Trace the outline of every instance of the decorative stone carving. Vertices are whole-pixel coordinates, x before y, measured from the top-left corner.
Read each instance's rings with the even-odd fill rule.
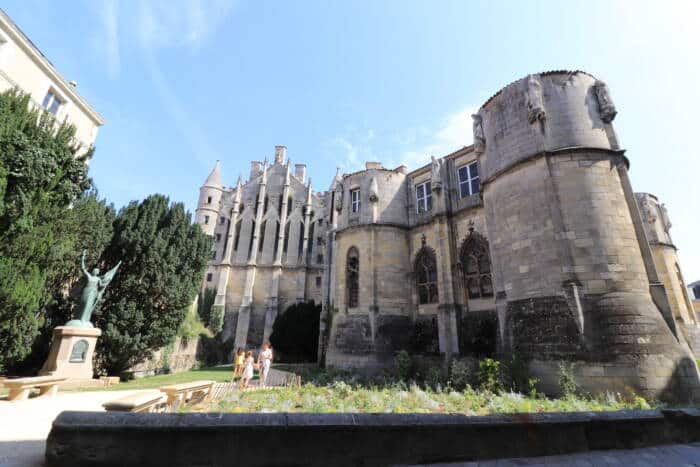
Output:
[[[650,203],[648,198],[645,196],[640,197],[642,198],[638,198],[640,202],[640,209],[642,216],[643,220],[652,225],[657,219],[654,208]]]
[[[483,129],[483,123],[482,116],[478,114],[472,114],[473,124],[473,141],[474,151],[476,154],[480,154],[484,152],[485,148],[485,137]]]
[[[370,181],[369,192],[369,201],[373,203],[377,202],[379,198],[378,197],[379,193],[378,192],[378,187],[376,179],[373,176]]]
[[[431,187],[432,191],[436,192],[440,192],[442,188],[442,178],[441,173],[442,161],[439,159],[437,159],[433,156],[431,156]]]
[[[344,188],[341,182],[336,185],[335,192],[335,207],[336,211],[340,212],[342,210],[343,204]]]
[[[601,120],[606,123],[612,122],[617,113],[615,106],[611,99],[608,87],[603,81],[597,80],[594,85],[594,90],[597,98]]]
[[[661,215],[661,219],[663,226],[664,229],[667,234],[670,234],[670,229],[672,225],[669,218],[667,210],[664,204],[659,204],[658,207],[659,207],[659,211]]]
[[[537,121],[543,121],[546,115],[544,105],[542,85],[536,75],[529,75],[527,82],[527,88],[526,95],[527,99],[528,121],[531,124]]]

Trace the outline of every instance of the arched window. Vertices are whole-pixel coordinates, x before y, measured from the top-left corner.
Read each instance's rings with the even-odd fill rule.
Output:
[[[264,215],[267,212],[268,208],[269,201],[269,197],[266,195],[264,199],[263,212]]]
[[[298,251],[297,257],[301,259],[304,243],[304,228],[305,230],[304,222],[300,222],[299,232]]]
[[[289,196],[287,200],[287,216],[290,216],[293,209],[293,200],[291,196]]]
[[[288,249],[289,238],[290,230],[290,222],[287,222],[285,226],[283,244],[283,253],[287,255]]]
[[[251,259],[255,252],[253,250],[253,241],[255,236],[254,234],[256,226],[256,222],[254,221],[253,220],[248,250],[248,258]]]
[[[359,288],[359,251],[354,247],[352,247],[348,250],[346,264],[346,286],[347,304],[348,308],[354,308],[358,306]]]
[[[258,241],[258,252],[262,252],[264,245],[267,221],[263,221],[261,225],[260,234]]]
[[[276,223],[276,228],[274,240],[274,247],[273,258],[277,258],[277,254],[279,245],[280,223],[279,220]]]
[[[235,237],[233,249],[236,251],[238,250],[239,241],[240,237],[242,222],[242,220],[240,220],[236,223],[235,230]]]
[[[417,253],[414,265],[416,281],[416,285],[418,293],[419,303],[423,304],[438,303],[438,297],[437,274],[436,259],[433,250],[425,246]]]
[[[307,250],[307,256],[306,260],[308,264],[310,264],[313,256],[313,251],[315,228],[315,222],[311,221],[310,226],[308,239]]]
[[[488,243],[486,239],[478,233],[471,231],[469,235],[462,245],[460,256],[464,277],[464,282],[468,298],[473,299],[493,297],[494,293],[491,275],[491,268]]]

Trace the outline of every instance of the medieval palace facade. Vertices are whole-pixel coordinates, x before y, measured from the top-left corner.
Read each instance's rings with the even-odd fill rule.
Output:
[[[473,117],[473,144],[411,171],[404,167],[386,168],[377,162],[368,162],[364,170],[335,176],[327,191],[315,192],[304,165],[290,166],[284,146],[276,147],[273,162],[252,162],[248,180],[224,187],[218,163],[200,190],[196,220],[213,239],[215,247],[202,286],[216,289],[215,306],[225,309],[224,339],[232,339],[236,347],[256,347],[269,337],[276,316],[293,303],[312,300],[323,305],[319,358],[328,366],[374,372],[391,365],[396,351],[453,358],[462,356],[517,355],[546,388],[555,386],[559,363],[572,361],[579,384],[589,391],[633,389],[656,398],[672,394],[686,399],[700,395],[700,383],[692,351],[698,349],[698,325],[669,233],[670,223],[664,206],[651,194],[633,193],[628,174],[629,162],[611,124],[617,112],[605,84],[585,72],[555,71],[532,75],[510,84],[488,99]]]

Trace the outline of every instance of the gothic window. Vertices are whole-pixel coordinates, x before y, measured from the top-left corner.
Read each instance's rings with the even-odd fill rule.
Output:
[[[293,200],[291,196],[289,196],[287,200],[287,216],[291,215],[291,213],[293,209]]]
[[[264,199],[263,215],[264,214],[266,213],[268,209],[269,199],[267,195],[266,195]]]
[[[419,214],[432,210],[432,201],[431,182],[426,182],[416,186],[416,201],[417,211]]]
[[[352,247],[348,250],[346,264],[346,284],[347,304],[348,308],[354,308],[358,306],[359,290],[359,255],[358,250],[354,247]]]
[[[211,204],[212,202],[212,197],[210,196],[208,197],[207,198],[207,204]]]
[[[307,247],[308,248],[307,253],[307,263],[311,263],[313,256],[313,241],[315,229],[315,223],[311,222],[310,227],[308,239],[309,239]]]
[[[240,219],[236,224],[235,229],[235,235],[234,246],[233,248],[236,252],[238,249],[238,247],[240,235],[241,230],[242,222]]]
[[[278,199],[278,214],[280,217],[282,213],[283,197],[281,194]]]
[[[258,241],[258,252],[262,252],[264,244],[266,229],[266,227],[267,221],[264,221],[261,226],[260,235]]]
[[[458,169],[459,186],[461,198],[479,193],[480,187],[479,176],[477,162],[475,161],[471,163],[463,166]]]
[[[468,238],[464,242],[461,251],[460,258],[462,265],[464,277],[464,282],[468,298],[473,299],[493,297],[494,293],[491,275],[491,267],[489,254],[488,243],[484,237],[475,232],[471,231]]]
[[[273,258],[277,258],[277,255],[279,243],[280,225],[280,221],[276,221],[276,228],[274,240],[274,247]]]
[[[438,303],[437,269],[435,255],[433,251],[427,247],[423,247],[417,254],[415,262],[415,267],[416,283],[418,294],[420,304]]]
[[[299,234],[298,251],[298,256],[300,259],[303,251],[304,241],[304,222],[300,222]]]
[[[285,228],[284,232],[283,247],[283,252],[285,255],[288,251],[288,247],[290,230],[290,222],[287,222]]]
[[[257,222],[253,221],[248,249],[248,257],[250,258],[254,255],[253,248],[253,241],[255,237],[254,233],[256,227],[256,223]]]
[[[220,233],[216,233],[218,234],[215,234],[215,241],[216,243],[220,242],[221,238],[221,234]]]

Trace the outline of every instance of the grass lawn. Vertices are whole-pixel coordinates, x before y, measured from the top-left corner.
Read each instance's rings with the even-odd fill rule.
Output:
[[[529,396],[508,392],[497,394],[469,389],[462,391],[424,389],[414,385],[408,388],[400,385],[385,387],[364,387],[335,382],[326,386],[305,385],[298,387],[232,393],[222,400],[203,406],[189,408],[184,410],[240,413],[245,412],[318,412],[325,413],[338,412],[361,413],[453,413],[469,415],[484,415],[498,413],[522,413],[588,411],[604,411],[651,407],[641,397],[627,402],[618,396],[612,395],[602,398],[582,398],[550,399],[541,395]]]
[[[94,391],[116,391],[138,389],[156,389],[163,386],[199,380],[213,380],[217,382],[227,382],[231,380],[232,376],[232,368],[230,364],[226,366],[221,366],[205,368],[176,373],[158,375],[136,379],[107,387],[102,387],[77,390],[75,391],[85,391],[89,390]],[[257,379],[257,372],[254,378]]]

